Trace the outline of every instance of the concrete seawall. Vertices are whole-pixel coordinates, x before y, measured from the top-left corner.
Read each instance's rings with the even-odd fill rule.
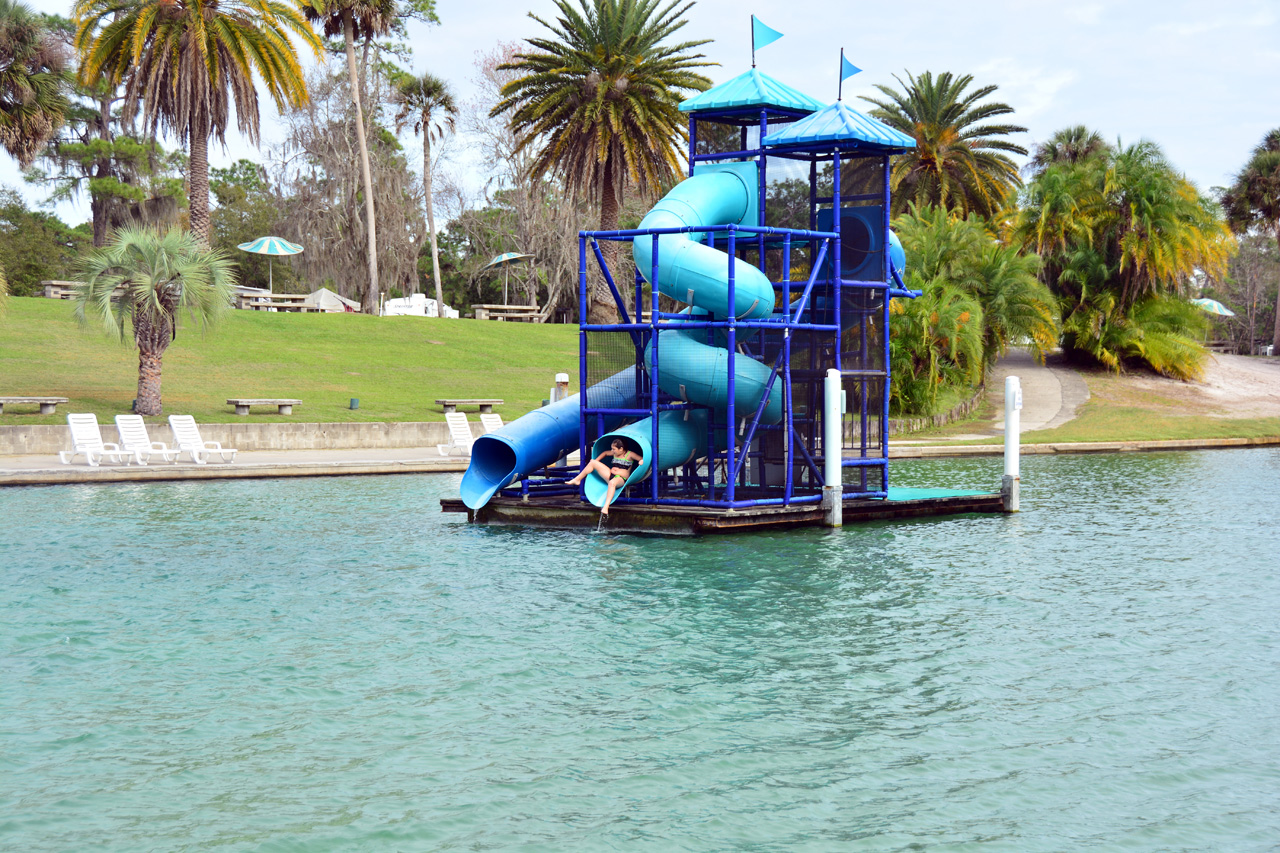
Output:
[[[448,427],[444,422],[364,423],[257,423],[200,423],[201,438],[248,452],[261,451],[366,449],[432,447],[449,441]],[[60,451],[70,449],[69,428],[64,425],[34,425],[30,426],[0,426],[0,455],[54,455]],[[173,436],[167,423],[148,423],[150,439],[173,446]],[[103,441],[116,442],[118,438],[114,422],[104,422],[101,426]],[[471,424],[473,437],[483,433],[482,426],[477,422]]]

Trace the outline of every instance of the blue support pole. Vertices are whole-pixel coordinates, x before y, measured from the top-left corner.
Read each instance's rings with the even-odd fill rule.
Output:
[[[693,176],[696,157],[697,137],[697,121],[695,117],[691,116],[689,120],[689,146],[688,177]]]
[[[727,304],[729,309],[727,335],[727,388],[726,423],[727,444],[726,473],[732,473],[736,455],[735,369],[736,337],[736,325],[737,321],[735,313],[736,299],[734,270],[735,266],[737,232],[735,226],[729,226],[728,241],[728,259]],[[729,475],[726,479],[725,499],[730,503],[734,500],[734,479]]]
[[[659,385],[658,379],[659,369],[659,336],[655,329],[652,339],[652,365],[650,369],[651,411],[651,429],[650,446],[655,462],[659,457],[659,423],[658,419]],[[656,323],[658,299],[659,238],[656,234],[652,237],[651,302],[651,322]],[[651,463],[650,473],[651,497],[655,502],[659,499],[659,473],[655,464]]]
[[[767,184],[766,172],[767,164],[767,155],[762,151],[759,157],[758,182],[757,226],[765,227],[766,222],[766,206]],[[768,111],[763,109],[760,112],[759,143],[763,147],[763,139],[767,136],[768,118]],[[766,267],[764,249],[765,236],[762,232],[758,237],[758,262],[760,271],[764,271]]]
[[[588,348],[587,333],[583,327],[589,323],[588,305],[587,256],[587,238],[580,235],[579,240],[580,257],[579,268],[580,297],[579,336],[580,347],[579,384],[580,414],[579,419],[579,440],[580,462],[585,463],[587,449],[586,424],[588,400],[587,387],[587,352]]]
[[[890,300],[889,275],[892,271],[889,255],[890,211],[891,194],[890,187],[891,168],[889,155],[882,158],[884,223],[885,233],[884,249],[885,280],[886,288],[884,293],[882,310],[883,366],[885,376],[882,386],[882,403],[880,436],[881,442],[881,457],[884,463],[881,487],[887,492],[889,485],[888,461],[889,457],[888,437],[891,370],[890,357]]]
[[[591,245],[601,271],[620,312],[624,324],[631,324],[630,316],[626,308],[625,300],[618,289],[614,281],[596,240],[592,240]]]
[[[834,323],[837,329],[834,340],[834,368],[841,370],[841,341],[840,337],[842,292],[841,284],[843,272],[841,248],[842,236],[835,241],[833,269],[834,273],[833,301],[834,305]],[[841,211],[841,159],[837,150],[833,158],[833,177],[834,183],[833,206],[833,223],[837,234],[842,234]]]
[[[787,286],[787,297],[784,304],[784,313],[788,327],[784,332],[783,350],[784,376],[784,408],[785,428],[783,449],[784,453],[785,475],[783,505],[789,505],[793,495],[792,470],[793,472],[792,425],[793,406],[792,401],[792,388],[790,368],[791,362],[791,327],[792,317],[790,309],[791,236],[787,234],[784,244],[784,282]]]

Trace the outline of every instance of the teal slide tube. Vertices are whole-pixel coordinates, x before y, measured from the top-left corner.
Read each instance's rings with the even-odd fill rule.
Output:
[[[463,477],[460,490],[464,505],[473,510],[485,505],[497,491],[572,452],[578,448],[581,401],[576,394],[548,406],[536,409],[508,424],[499,431],[481,436],[474,441],[470,464]],[[633,408],[637,405],[635,367],[630,367],[587,389],[589,406],[604,408]],[[616,425],[623,419],[617,416],[606,419],[606,429]]]
[[[743,221],[754,206],[756,190],[745,178],[731,170],[693,175],[678,185],[652,208],[639,225],[640,229],[675,228],[731,224],[757,224]],[[660,292],[678,301],[694,305],[721,317],[729,317],[728,282],[729,255],[697,241],[706,235],[700,233],[662,235],[658,239],[659,249],[658,288]],[[772,315],[774,307],[774,291],[766,274],[748,263],[734,258],[735,298],[733,315],[739,319],[761,319]],[[652,237],[637,237],[633,243],[633,258],[641,274],[648,280],[652,275]]]
[[[672,330],[659,333],[659,363],[658,386],[673,397],[723,411],[728,407],[728,350],[696,341],[693,331]],[[753,417],[763,395],[771,372],[767,366],[740,353],[735,359],[735,413],[738,418]],[[776,379],[761,419],[762,424],[778,424],[782,419],[782,393]],[[652,345],[645,350],[645,361],[652,368]]]
[[[658,414],[658,437],[660,452],[657,462],[657,470],[663,470],[689,462],[707,455],[707,411],[690,409],[665,411]],[[652,445],[652,418],[646,418],[603,435],[592,445],[592,458],[610,449],[614,438],[623,438],[625,443],[638,445],[643,459],[626,481],[615,493],[615,498],[628,486],[644,480],[653,468],[654,456]],[[583,481],[586,498],[595,506],[602,507],[607,494],[607,482],[594,473]],[[610,464],[607,456],[604,464]]]

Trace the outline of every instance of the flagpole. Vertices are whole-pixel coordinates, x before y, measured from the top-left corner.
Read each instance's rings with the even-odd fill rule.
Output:
[[[756,66],[755,51],[755,40],[754,35],[755,29],[754,25],[755,19],[753,13],[750,17],[751,23],[751,55],[752,59],[751,64],[753,70]]]
[[[838,97],[837,100],[842,101],[842,87],[844,76],[844,54],[842,46],[840,55],[841,59],[839,70]]]

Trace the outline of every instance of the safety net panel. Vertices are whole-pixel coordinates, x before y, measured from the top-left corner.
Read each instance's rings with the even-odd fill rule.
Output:
[[[644,398],[648,391],[646,373],[634,369],[638,361],[636,339],[628,331],[588,331],[586,335],[587,348],[586,355],[587,379],[586,406],[593,408],[600,407],[617,408],[621,399],[634,396]],[[631,371],[625,380],[617,376],[625,371]],[[643,344],[643,333],[638,333],[637,337]]]

